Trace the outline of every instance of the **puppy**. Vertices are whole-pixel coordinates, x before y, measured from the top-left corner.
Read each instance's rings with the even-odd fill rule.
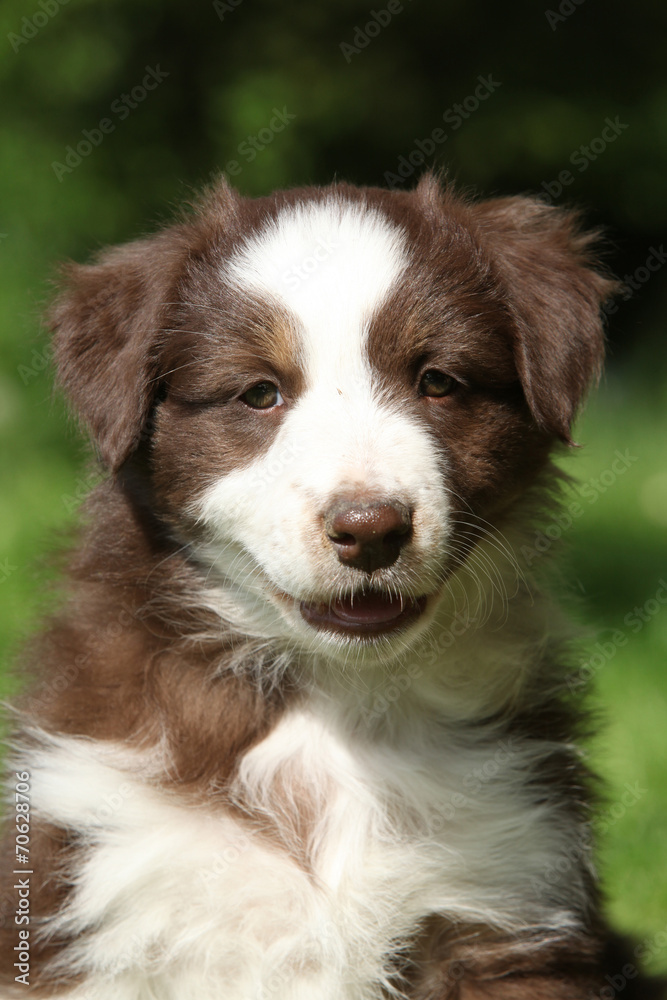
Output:
[[[34,681],[20,704],[9,777],[12,808],[6,843],[3,997],[56,995],[71,1000],[586,1000],[601,993],[624,963],[602,926],[590,830],[590,780],[576,741],[582,718],[563,681],[573,662],[567,625],[543,582],[548,557],[527,561],[524,548],[553,514],[559,479],[549,457],[558,442],[570,444],[572,419],[603,358],[600,306],[616,287],[594,264],[592,235],[580,232],[574,215],[521,196],[469,203],[427,176],[411,194],[336,184],[245,200],[220,181],[176,223],[146,239],[106,251],[90,266],[68,265],[51,317],[59,382],[90,431],[107,475],[85,505],[82,539],[69,564],[66,599],[27,657]]]

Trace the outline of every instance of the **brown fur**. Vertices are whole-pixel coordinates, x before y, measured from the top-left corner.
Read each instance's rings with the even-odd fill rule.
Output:
[[[60,909],[66,899],[71,887],[71,877],[79,856],[77,846],[67,832],[50,825],[31,825],[30,838],[30,864],[34,873],[30,878],[30,916],[31,920],[30,953],[31,978],[28,992],[30,996],[47,996],[60,987],[72,984],[72,976],[46,979],[42,974],[46,964],[60,952],[64,942],[56,938],[45,939],[34,933],[34,929],[43,918]],[[10,875],[17,866],[14,857],[14,835],[5,839],[0,856],[3,880],[8,888],[3,892],[0,913],[0,984],[13,983],[17,970],[13,967],[17,957],[14,949],[18,941],[18,926],[13,922],[18,898],[13,886],[23,875]]]
[[[59,381],[92,434],[110,479],[97,489],[85,508],[88,525],[70,567],[67,601],[28,655],[33,682],[19,707],[26,717],[49,731],[152,748],[166,735],[171,765],[156,781],[194,799],[225,796],[240,756],[269,731],[290,699],[298,697],[298,679],[286,674],[280,687],[266,691],[250,676],[222,670],[245,642],[198,603],[203,573],[182,543],[197,532],[185,507],[204,485],[266,450],[281,424],[280,408],[252,417],[235,400],[244,385],[266,379],[279,383],[288,401],[304,389],[292,320],[276,307],[239,295],[219,281],[219,268],[245,235],[256,231],[288,204],[328,197],[332,189],[302,189],[252,201],[240,198],[220,183],[188,215],[156,236],[103,253],[93,265],[65,268],[65,289],[51,311]],[[339,196],[378,208],[407,231],[414,251],[406,285],[389,300],[369,330],[368,356],[388,396],[400,399],[447,449],[454,493],[479,519],[501,523],[504,512],[537,478],[555,441],[569,441],[571,421],[602,360],[599,304],[616,286],[591,265],[591,237],[579,234],[574,216],[527,198],[467,203],[428,178],[411,194],[335,185]],[[590,936],[568,941],[503,940],[484,928],[427,927],[404,965],[413,1000],[583,1000],[600,988],[602,938],[592,917]],[[37,825],[33,828],[35,869],[42,873],[35,915],[46,916],[63,904],[78,856],[66,833]],[[571,737],[575,722],[567,709],[550,704],[545,691],[535,713],[504,722],[505,730],[543,736],[546,721],[561,739]],[[586,808],[574,792],[583,777],[575,759],[558,757],[533,790],[556,786],[574,811]],[[415,396],[420,375],[432,366],[460,379],[459,388],[441,400]],[[308,866],[305,849],[313,804],[305,800],[287,825],[294,835],[282,845]],[[59,942],[41,944],[31,960],[35,977]],[[476,533],[460,526],[459,559],[474,546]],[[11,954],[14,926],[4,927],[3,954]],[[3,972],[6,982],[14,978],[10,962]]]
[[[551,938],[526,935],[504,936],[481,926],[451,926],[434,919],[425,925],[422,934],[400,974],[400,980],[410,1000],[613,1000],[614,995],[621,995],[628,1000],[659,1000],[665,995],[664,984],[640,976],[633,953],[625,940],[607,932],[593,920],[589,936]]]

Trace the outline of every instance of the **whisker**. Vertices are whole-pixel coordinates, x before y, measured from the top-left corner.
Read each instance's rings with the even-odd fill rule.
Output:
[[[192,361],[176,367],[168,371],[164,372],[153,378],[148,380],[148,384],[159,380],[175,372],[199,363],[200,359],[196,359]]]

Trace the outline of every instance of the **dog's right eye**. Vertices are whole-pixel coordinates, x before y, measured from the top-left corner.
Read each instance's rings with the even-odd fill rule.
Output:
[[[283,404],[284,400],[277,386],[273,383],[269,381],[262,381],[246,391],[240,398],[247,405],[254,409],[268,409]]]
[[[433,398],[441,398],[450,395],[456,387],[457,383],[452,377],[436,369],[428,369],[422,376],[419,385],[419,391],[420,395]]]

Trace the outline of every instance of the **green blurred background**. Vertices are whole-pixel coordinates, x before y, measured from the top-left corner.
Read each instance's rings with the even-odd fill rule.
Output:
[[[580,515],[563,532],[569,549],[566,587],[582,602],[581,616],[598,631],[582,658],[607,722],[590,751],[610,785],[601,823],[601,861],[615,925],[646,940],[651,968],[667,969],[667,727],[666,694],[667,612],[660,581],[667,579],[666,362],[663,320],[666,291],[663,239],[667,242],[667,9],[661,1],[565,0],[549,8],[524,0],[508,5],[482,0],[381,0],[374,6],[352,0],[272,3],[267,0],[234,0],[186,4],[181,0],[5,0],[0,11],[0,76],[2,80],[0,247],[2,282],[0,293],[0,432],[4,454],[0,515],[0,640],[7,660],[36,617],[45,578],[38,558],[75,519],[76,504],[90,483],[85,470],[85,447],[52,395],[47,343],[38,323],[55,262],[66,257],[83,259],[100,245],[138,235],[216,171],[227,168],[242,193],[261,194],[279,186],[344,179],[360,183],[412,186],[424,163],[445,167],[460,186],[488,194],[528,191],[584,207],[588,221],[607,228],[610,266],[630,279],[630,292],[610,317],[610,355],[606,378],[577,432],[585,447],[563,460],[587,488]]]

